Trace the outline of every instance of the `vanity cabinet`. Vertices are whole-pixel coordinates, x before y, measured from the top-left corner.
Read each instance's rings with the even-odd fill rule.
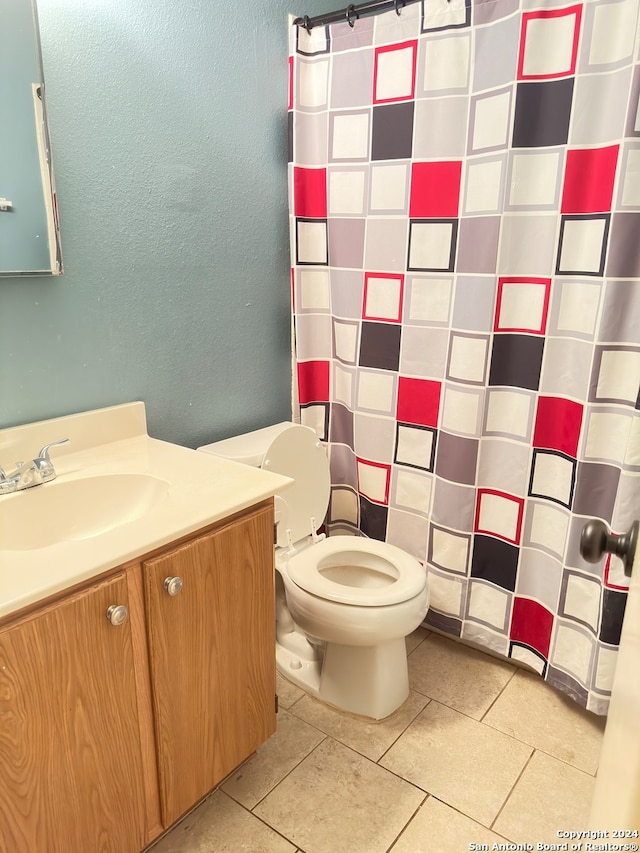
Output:
[[[0,621],[0,853],[138,853],[224,779],[275,730],[275,639],[273,545],[273,501],[268,499],[179,542],[130,563],[56,601]]]
[[[0,852],[5,853],[71,853],[75,851],[112,851],[116,853],[136,853],[144,846],[145,836],[142,772],[131,627],[130,621],[114,626],[104,616],[111,605],[129,606],[127,582],[123,572],[110,579],[0,630]]]
[[[270,507],[240,519],[143,564],[153,709],[154,713],[162,821],[166,828],[232,771],[275,731],[275,623],[273,561],[273,513]]]

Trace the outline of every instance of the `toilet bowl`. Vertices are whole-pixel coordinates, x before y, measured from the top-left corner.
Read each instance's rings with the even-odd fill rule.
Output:
[[[276,565],[276,663],[278,671],[290,681],[332,706],[377,720],[389,716],[406,700],[409,692],[405,637],[422,622],[427,612],[429,597],[425,570],[415,558],[395,546],[362,537],[341,535],[327,538],[317,533],[327,511],[330,492],[329,465],[325,450],[312,429],[287,422],[198,448],[203,451],[276,472],[292,478],[295,482],[275,498],[277,530]]]

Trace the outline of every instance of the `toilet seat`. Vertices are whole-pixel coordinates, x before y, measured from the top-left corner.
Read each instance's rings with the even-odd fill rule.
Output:
[[[423,569],[415,558],[392,545],[371,539],[347,536],[333,536],[306,548],[290,557],[286,564],[286,571],[291,581],[301,589],[317,597],[340,603],[367,607],[386,606],[407,601],[424,591],[426,576]],[[340,574],[346,576],[341,580],[336,579]]]

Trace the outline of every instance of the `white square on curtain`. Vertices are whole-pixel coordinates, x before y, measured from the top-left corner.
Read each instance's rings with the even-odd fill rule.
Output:
[[[335,356],[342,361],[351,364],[356,364],[357,348],[358,326],[354,323],[343,323],[334,320],[333,328],[335,347]]]
[[[480,491],[479,496],[479,510],[477,530],[495,534],[513,542],[519,541],[519,523],[522,506],[520,502],[504,496]]]
[[[444,323],[448,321],[450,309],[452,282],[448,279],[423,279],[414,277],[411,281],[409,304],[409,320]]]
[[[500,159],[487,162],[475,163],[471,162],[468,167],[465,203],[465,212],[470,213],[481,211],[491,212],[497,211],[501,198],[501,180],[503,163]]]
[[[557,623],[555,643],[553,654],[553,664],[573,675],[584,684],[588,682],[589,672],[593,648],[592,644],[586,636],[581,632],[561,623]]]
[[[390,375],[360,371],[358,385],[358,408],[369,409],[390,414],[394,406],[394,377]]]
[[[523,76],[539,76],[565,74],[569,73],[572,65],[572,58],[577,17],[575,13],[548,18],[537,17],[528,19],[524,51]]]
[[[640,466],[640,417],[637,415],[632,418],[628,443],[624,459],[624,464],[632,466]]]
[[[374,466],[358,460],[357,465],[358,487],[360,492],[374,501],[381,503],[386,502],[388,495],[387,496],[388,477],[389,471],[388,467]]]
[[[327,271],[306,270],[298,269],[297,272],[299,283],[299,306],[301,310],[328,310],[330,303],[329,275]]]
[[[476,150],[502,146],[506,146],[510,124],[510,112],[511,96],[510,92],[502,92],[497,95],[477,99],[475,103],[475,111],[472,148]]]
[[[469,540],[465,537],[453,534],[432,526],[432,561],[444,568],[460,574],[466,574],[468,558]]]
[[[329,171],[329,213],[334,214],[362,214],[364,210],[365,186],[365,171],[352,170],[348,171],[333,171]]]
[[[592,412],[589,418],[584,454],[585,458],[604,459],[613,461],[623,464],[627,450],[631,425],[631,417],[621,414]]]
[[[564,282],[562,286],[557,326],[560,331],[572,331],[592,336],[594,332],[600,297],[600,287],[595,284]]]
[[[605,350],[602,354],[602,358],[597,382],[596,397],[600,399],[610,399],[623,400],[635,405],[640,384],[640,351],[627,351]]]
[[[428,581],[430,590],[430,606],[443,613],[461,617],[462,613],[462,585],[461,581],[454,578],[444,576],[430,569],[428,577]]]
[[[548,505],[533,503],[531,527],[529,538],[530,545],[539,545],[555,553],[561,560],[564,554],[569,522],[569,516],[560,510]]]
[[[355,492],[348,489],[333,489],[331,493],[330,516],[331,521],[349,521],[355,524],[358,519],[358,498]]]
[[[542,206],[555,204],[558,188],[558,179],[560,155],[558,151],[532,154],[512,154],[512,165],[509,192],[509,203],[513,206]]]
[[[615,670],[617,659],[617,649],[609,649],[605,647],[600,647],[598,651],[598,657],[597,661],[594,681],[594,685],[597,690],[604,692],[610,692],[612,689]]]
[[[572,616],[590,625],[596,631],[599,623],[600,607],[600,585],[598,581],[580,577],[573,574],[568,574],[567,585],[564,606],[564,615]]]
[[[510,595],[484,583],[472,582],[468,608],[469,616],[490,624],[500,630],[504,630],[507,618],[507,610],[510,604]]]
[[[457,89],[465,89],[468,83],[469,75],[470,40],[468,36],[460,38],[449,38],[435,39],[425,42],[424,91],[430,91]]]
[[[397,474],[396,483],[395,503],[400,506],[416,510],[425,514],[429,512],[432,486],[429,478],[406,470],[398,470]]]
[[[369,137],[369,114],[359,113],[342,115],[338,114],[334,116],[333,128],[332,160],[364,159],[368,157]]]
[[[541,331],[547,291],[545,284],[527,283],[514,283],[504,282],[502,286],[499,315],[497,325],[499,329],[519,329],[531,331]]]
[[[602,217],[595,219],[565,220],[563,232],[559,264],[559,273],[577,271],[597,273],[600,269],[605,227],[605,221]]]
[[[400,320],[401,304],[401,281],[396,278],[379,278],[370,275],[367,280],[365,303],[365,316],[370,318],[396,320]]]
[[[348,408],[353,408],[353,385],[354,375],[350,372],[343,369],[338,365],[334,363],[333,374],[333,391],[336,402],[343,402]]]
[[[452,0],[446,4],[439,0],[425,0],[424,5],[424,14],[422,31],[464,25],[466,21],[466,9],[465,0]]]
[[[487,340],[483,338],[470,338],[452,334],[451,350],[448,375],[452,378],[470,382],[484,382],[487,356]]]
[[[397,165],[392,165],[371,166],[371,200],[370,204],[371,210],[405,210],[407,194],[407,184],[408,166],[403,164]]]
[[[325,27],[320,26],[312,28],[310,32],[302,27],[297,27],[298,41],[298,51],[306,54],[310,54],[326,52],[327,46],[327,35]]]
[[[543,660],[528,649],[518,646],[514,646],[510,655],[512,659],[517,660],[529,666],[541,675],[545,664]]]
[[[471,393],[455,390],[448,386],[445,392],[442,419],[442,428],[468,435],[477,435],[478,429],[480,396],[476,393]]]
[[[451,223],[443,222],[415,222],[410,223],[410,242],[409,267],[416,269],[427,269],[442,270],[449,269],[450,262],[453,227]]]
[[[637,3],[628,0],[622,2],[597,4],[594,11],[594,21],[589,52],[589,65],[598,65],[618,62],[632,55],[636,30]]]
[[[398,430],[397,461],[402,464],[412,465],[426,469],[430,468],[433,448],[433,433],[429,430],[399,426]]]
[[[625,166],[621,202],[623,206],[640,206],[640,149],[628,149]]]
[[[325,106],[327,102],[329,62],[325,61],[305,62],[299,61],[298,102],[300,106],[312,108]]]
[[[557,500],[568,507],[570,501],[573,470],[573,463],[561,456],[550,453],[537,453],[535,457],[535,464],[531,488],[531,494],[548,497]]]
[[[524,439],[528,439],[531,415],[531,397],[521,393],[498,390],[489,390],[485,431],[489,433],[503,433]]]
[[[326,222],[308,222],[297,220],[297,258],[299,263],[322,264],[326,264],[328,260],[327,233]]]
[[[415,49],[413,45],[402,48],[377,51],[376,56],[375,101],[391,100],[411,97],[413,93],[413,71],[415,55]]]

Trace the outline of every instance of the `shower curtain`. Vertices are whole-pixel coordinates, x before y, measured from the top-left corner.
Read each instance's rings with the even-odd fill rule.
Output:
[[[587,564],[578,552],[581,529],[588,518],[602,518],[615,533],[625,532],[640,512],[640,71],[637,0],[472,0],[426,0],[376,16],[324,27],[291,29],[289,100],[289,183],[294,335],[294,391],[301,422],[314,428],[328,447],[332,476],[331,502],[325,524],[328,534],[351,533],[387,541],[416,556],[428,574],[432,600],[425,624],[532,667],[546,680],[595,713],[607,712],[628,583],[617,557]]]

